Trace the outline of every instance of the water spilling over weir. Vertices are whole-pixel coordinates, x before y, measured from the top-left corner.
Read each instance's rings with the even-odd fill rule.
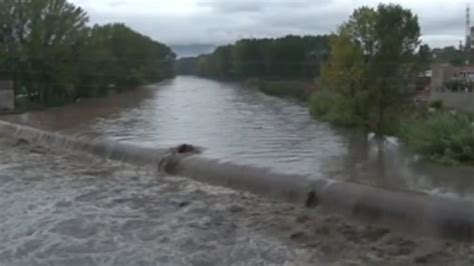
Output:
[[[357,216],[378,220],[386,220],[400,225],[430,233],[469,239],[472,234],[472,201],[474,197],[474,169],[467,167],[451,168],[418,161],[400,145],[389,143],[383,146],[355,132],[346,132],[333,129],[326,124],[312,120],[304,107],[291,102],[267,96],[237,84],[212,81],[193,77],[179,77],[174,80],[157,84],[129,94],[125,93],[107,98],[83,101],[73,105],[40,112],[1,117],[16,124],[2,123],[1,133],[61,149],[79,150],[111,159],[147,166],[176,175],[186,176],[204,182],[249,192],[311,207],[323,206]],[[180,154],[177,146],[183,143],[189,143],[199,147],[199,154]],[[30,125],[35,128],[19,126],[15,123]]]
[[[0,122],[0,134],[16,138],[23,141],[32,142],[61,149],[71,149],[76,151],[87,152],[107,158],[150,167],[167,172],[171,174],[181,175],[212,184],[251,192],[258,195],[270,197],[291,203],[302,204],[309,208],[321,206],[373,221],[396,224],[421,232],[471,241],[474,237],[474,203],[470,201],[443,198],[416,193],[404,192],[397,192],[351,183],[310,178],[302,176],[275,173],[264,169],[221,162],[200,156],[193,147],[188,145],[169,149],[154,149],[135,145],[103,140],[102,141],[70,138],[57,134],[6,122]]]

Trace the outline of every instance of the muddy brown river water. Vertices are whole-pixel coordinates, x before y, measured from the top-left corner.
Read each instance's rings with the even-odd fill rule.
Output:
[[[312,119],[305,107],[293,102],[268,96],[236,83],[222,82],[190,76],[180,76],[175,79],[148,86],[140,90],[96,100],[88,100],[64,107],[45,111],[7,117],[5,119],[72,135],[86,135],[92,138],[105,138],[161,147],[166,147],[184,143],[191,143],[205,148],[205,156],[222,160],[265,167],[279,172],[305,174],[317,178],[329,178],[367,184],[397,190],[421,191],[448,197],[474,199],[474,167],[448,167],[417,160],[417,156],[409,152],[393,138],[382,142],[368,139],[365,135],[352,131],[334,129],[325,123]]]
[[[318,209],[312,210],[259,198],[249,194],[206,185],[182,178],[159,175],[152,171],[81,154],[54,151],[0,137],[0,211],[0,265],[335,265],[472,265],[474,261],[474,248],[471,244],[402,235],[382,225],[360,223]],[[221,160],[266,167],[279,172],[305,174],[313,177],[345,180],[393,189],[422,191],[449,197],[474,198],[474,170],[468,167],[451,168],[419,161],[391,138],[382,144],[353,131],[337,130],[310,117],[305,107],[290,101],[270,97],[235,83],[220,82],[194,77],[180,77],[131,92],[100,99],[89,100],[45,111],[10,116],[1,118],[71,135],[112,139],[159,147],[167,147],[186,142],[206,148],[203,155]]]

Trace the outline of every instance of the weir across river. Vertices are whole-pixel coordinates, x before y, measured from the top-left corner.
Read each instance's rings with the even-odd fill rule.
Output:
[[[444,198],[411,192],[396,192],[352,183],[286,174],[280,174],[259,168],[220,162],[216,160],[205,158],[189,146],[164,149],[156,149],[106,140],[92,140],[85,137],[79,138],[66,137],[56,133],[52,133],[6,122],[0,122],[0,134],[15,138],[22,141],[31,142],[56,148],[91,153],[102,157],[154,168],[171,174],[189,177],[199,181],[230,188],[247,191],[255,194],[297,204],[303,204],[309,208],[320,206],[374,222],[389,223],[417,233],[423,233],[464,240],[474,240],[474,202],[470,201]]]

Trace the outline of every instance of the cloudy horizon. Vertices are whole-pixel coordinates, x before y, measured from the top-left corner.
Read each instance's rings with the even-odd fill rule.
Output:
[[[232,43],[241,38],[281,37],[289,34],[300,35],[309,35],[328,34],[337,30],[338,26],[348,18],[354,9],[363,5],[375,6],[380,2],[386,3],[390,2],[400,4],[404,7],[410,9],[418,15],[422,32],[422,40],[433,47],[439,47],[451,45],[457,46],[464,38],[465,30],[465,15],[466,1],[455,0],[448,3],[440,0],[420,1],[399,0],[395,1],[349,0],[320,0],[316,1],[304,0],[250,0],[238,1],[212,0],[143,0],[72,0],[73,3],[85,9],[89,14],[91,22],[101,24],[113,22],[123,22],[135,30],[177,49],[177,53],[182,56],[194,55],[198,53],[206,52],[213,47],[224,44]]]

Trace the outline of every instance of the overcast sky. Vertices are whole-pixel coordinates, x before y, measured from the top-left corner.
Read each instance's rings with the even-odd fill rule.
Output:
[[[248,37],[276,37],[291,34],[325,34],[335,31],[340,24],[347,19],[354,9],[363,5],[375,6],[380,2],[390,1],[354,0],[220,0],[71,0],[88,11],[92,23],[123,22],[138,31],[166,44],[173,46],[202,44],[200,46],[224,44],[233,42],[239,38]],[[399,3],[406,8],[412,9],[419,17],[424,41],[435,47],[450,45],[458,45],[459,41],[464,39],[466,0],[399,0],[390,2]]]

